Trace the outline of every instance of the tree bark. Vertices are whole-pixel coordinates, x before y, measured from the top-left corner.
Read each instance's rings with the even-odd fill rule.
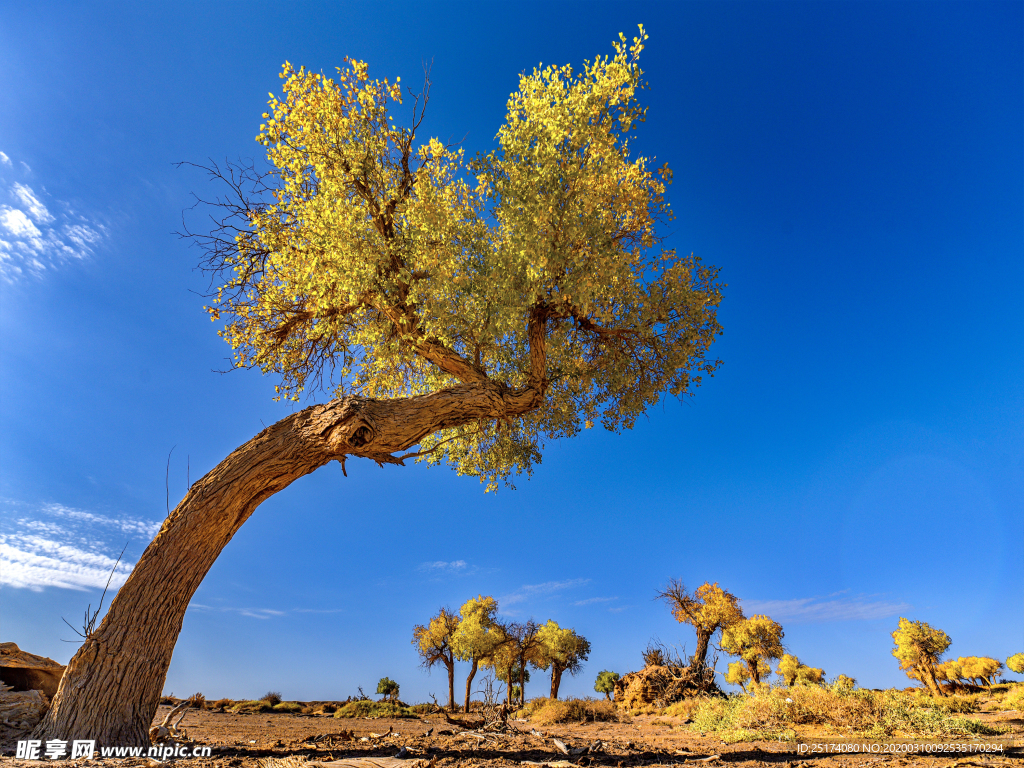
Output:
[[[223,548],[261,503],[297,479],[336,459],[343,463],[347,455],[369,458],[381,463],[403,463],[393,452],[407,450],[435,431],[486,419],[520,415],[540,405],[541,392],[531,388],[516,390],[488,382],[460,385],[432,394],[397,400],[374,400],[353,395],[309,408],[284,418],[241,446],[190,488],[186,496],[170,514],[112,602],[102,624],[86,641],[68,664],[48,713],[33,732],[34,739],[95,739],[98,746],[144,746],[189,601]]]
[[[564,669],[555,663],[552,663],[552,670],[550,698],[557,700],[561,677]]]
[[[468,715],[470,711],[471,697],[471,685],[477,671],[479,662],[476,658],[473,657],[470,670],[468,674],[466,684],[465,711]]]
[[[750,672],[753,681],[755,685],[760,685],[760,678],[757,666],[757,660],[752,662],[747,659],[748,668]]]
[[[457,710],[454,699],[454,661],[450,662],[446,662],[448,677],[449,707],[449,711],[455,713]]]
[[[692,657],[690,668],[695,670],[706,663],[706,658],[712,633],[699,629],[696,630],[697,640],[697,646],[695,652]]]

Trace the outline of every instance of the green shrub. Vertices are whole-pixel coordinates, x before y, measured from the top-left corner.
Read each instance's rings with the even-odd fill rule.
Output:
[[[422,715],[431,714],[434,710],[434,705],[432,704],[422,703],[420,704],[413,705],[408,708],[414,715]]]
[[[1019,684],[1009,688],[1009,690],[997,700],[997,708],[1004,711],[1010,711],[1015,710],[1019,711],[1024,710],[1024,684]]]
[[[272,706],[272,710],[276,712],[292,713],[301,711],[304,707],[302,705],[296,702],[281,702]]]

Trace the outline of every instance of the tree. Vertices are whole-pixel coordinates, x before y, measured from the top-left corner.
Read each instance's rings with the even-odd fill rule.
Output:
[[[190,488],[142,556],[100,625],[72,659],[35,739],[71,739],[85,733],[105,744],[144,745],[188,603],[224,547],[264,500],[320,467],[355,457],[397,466],[415,458],[478,477],[490,489],[534,468],[546,441],[575,435],[597,422],[614,431],[630,427],[665,395],[687,396],[720,364],[706,355],[721,330],[716,315],[722,291],[714,268],[659,247],[659,226],[672,216],[664,195],[672,173],[631,155],[628,139],[647,115],[636,99],[644,80],[637,60],[647,36],[643,32],[629,44],[621,34],[612,57],[597,58],[580,69],[551,67],[521,75],[493,150],[469,163],[461,150],[418,138],[430,85],[416,102],[407,128],[388,111],[403,99],[399,83],[369,79],[366,63],[347,60],[335,79],[284,64],[284,97],[273,98],[258,139],[267,149],[268,171],[232,166],[206,169],[228,185],[212,233],[185,232],[205,253],[202,265],[212,279],[209,315],[233,350],[234,366],[276,375],[278,397],[324,394],[330,399],[289,415],[245,443]]]
[[[796,684],[823,684],[825,672],[821,669],[810,667],[801,663],[797,657],[789,654],[784,654],[779,662],[777,673],[784,681],[787,686],[791,687]]]
[[[911,621],[901,617],[897,629],[891,634],[895,645],[892,653],[900,662],[900,668],[913,678],[923,681],[933,694],[940,697],[945,695],[938,684],[936,677],[935,670],[941,656],[952,642],[946,633],[920,621]]]
[[[681,581],[673,578],[664,590],[660,591],[656,596],[668,603],[677,621],[690,624],[695,630],[697,637],[697,646],[690,663],[691,670],[706,665],[706,658],[710,641],[715,633],[744,619],[736,597],[715,584],[705,582],[690,595]]]
[[[457,660],[470,662],[471,666],[466,682],[465,712],[469,713],[472,682],[480,665],[490,659],[503,638],[497,630],[496,614],[498,606],[497,602],[493,597],[480,595],[477,599],[471,599],[464,604],[460,610],[461,619],[453,640],[453,648]]]
[[[582,670],[582,662],[587,660],[591,648],[590,643],[586,638],[576,634],[575,630],[569,628],[563,629],[552,619],[539,629],[540,649],[541,668],[551,667],[551,678],[550,699],[557,699],[562,675],[566,672],[574,676]]]
[[[834,686],[839,689],[848,690],[853,690],[856,686],[857,682],[855,678],[840,673],[835,679],[832,684]]]
[[[1007,658],[1006,663],[1007,669],[1019,674],[1024,674],[1024,653],[1017,653]]]
[[[969,679],[977,685],[984,683],[988,685],[990,689],[1003,667],[1002,663],[996,659],[988,657],[965,657],[957,659],[962,673],[962,677]]]
[[[379,680],[376,692],[379,695],[385,696],[391,701],[395,701],[399,698],[400,687],[398,683],[387,677],[384,677]]]
[[[722,632],[721,645],[722,649],[732,655],[738,656],[746,663],[751,677],[755,685],[760,685],[764,672],[768,661],[779,659],[784,651],[781,640],[785,636],[782,627],[766,615],[757,615],[729,625]]]
[[[605,695],[607,700],[611,700],[612,695],[615,689],[615,684],[620,678],[619,673],[603,670],[597,675],[594,690]]]
[[[442,664],[448,672],[449,694],[449,709],[455,712],[454,688],[455,653],[453,646],[453,640],[459,626],[459,617],[446,608],[441,608],[438,614],[431,619],[427,626],[417,624],[414,628],[412,641],[422,659],[421,664],[428,670],[437,664]]]

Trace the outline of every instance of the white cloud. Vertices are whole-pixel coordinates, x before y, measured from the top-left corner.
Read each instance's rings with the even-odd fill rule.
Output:
[[[24,506],[4,499],[7,509],[0,520],[0,584],[37,591],[49,587],[80,590],[102,589],[110,578],[110,587],[121,587],[134,565],[123,558],[114,572],[117,556],[125,544],[124,537],[146,545],[158,529],[161,523],[127,516],[118,518],[96,514],[58,504],[43,505],[27,514],[16,517],[10,514],[10,508]]]
[[[584,606],[594,604],[614,601],[620,599],[617,597],[593,597],[574,602],[573,606]]]
[[[5,189],[0,186],[0,278],[11,284],[26,276],[39,277],[69,261],[86,259],[107,234],[104,226],[77,213],[66,204],[58,200],[56,205],[65,212],[56,215],[48,208],[39,194],[26,184],[15,182]],[[0,151],[0,164],[13,167],[10,158]],[[30,172],[28,166],[22,162],[25,172]]]
[[[907,611],[911,606],[907,603],[884,599],[876,595],[866,595],[839,597],[846,593],[836,593],[823,598],[818,597],[783,600],[743,600],[742,605],[745,615],[765,614],[778,621],[789,621],[795,623],[809,623],[854,620],[873,620],[887,618]]]
[[[48,224],[54,220],[54,216],[49,212],[45,206],[36,196],[32,189],[19,183],[15,183],[12,188],[12,194],[21,204],[35,222],[42,224]]]
[[[466,561],[462,560],[457,560],[448,562],[444,561],[425,562],[419,566],[419,570],[424,571],[437,573],[438,572],[447,572],[449,573],[462,571],[466,569],[467,565]]]
[[[587,577],[567,580],[545,582],[540,584],[526,585],[512,593],[498,598],[499,605],[504,606],[523,602],[531,598],[546,595],[581,586],[591,582]]]

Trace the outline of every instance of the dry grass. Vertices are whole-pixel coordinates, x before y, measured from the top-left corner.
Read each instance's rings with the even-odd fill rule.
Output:
[[[804,725],[824,726],[837,732],[877,738],[895,736],[961,736],[997,734],[1002,731],[973,720],[955,715],[977,711],[977,697],[951,697],[935,700],[928,696],[896,690],[878,692],[834,686],[796,686],[792,688],[763,688],[754,694],[721,699],[710,699],[698,705],[691,715],[693,730],[718,733],[724,740],[733,742],[772,739],[792,739],[795,735],[794,727]]]
[[[605,700],[577,699],[556,700],[545,698],[531,699],[516,715],[526,718],[538,725],[548,725],[562,723],[577,723],[607,721],[617,721],[618,717],[613,703]]]

